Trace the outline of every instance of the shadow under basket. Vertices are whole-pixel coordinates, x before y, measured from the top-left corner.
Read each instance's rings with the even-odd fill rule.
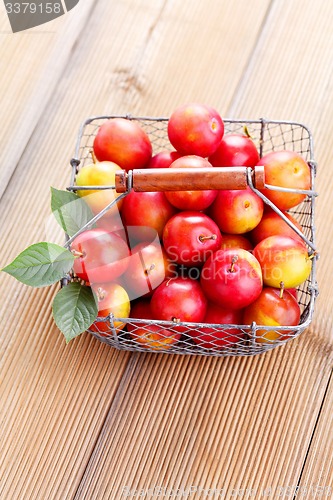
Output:
[[[310,255],[314,254],[311,273],[308,279],[297,288],[297,298],[301,311],[300,323],[296,326],[270,327],[255,324],[247,325],[234,325],[198,323],[179,323],[147,319],[123,318],[116,318],[111,315],[105,318],[98,318],[98,324],[103,327],[98,329],[97,322],[88,331],[102,342],[121,350],[176,354],[186,354],[212,356],[249,356],[263,353],[296,338],[310,325],[313,317],[315,301],[318,294],[318,288],[316,280],[316,261],[318,256],[315,243],[315,200],[316,196],[314,184],[316,172],[316,163],[314,159],[312,134],[309,129],[302,124],[288,121],[278,121],[262,119],[254,120],[240,120],[224,119],[225,133],[244,133],[245,128],[255,144],[261,157],[272,151],[286,150],[293,151],[301,155],[309,165],[311,174],[311,187],[302,203],[288,211],[302,227],[302,234]],[[172,149],[167,134],[168,118],[120,116],[97,116],[86,119],[79,129],[74,157],[71,161],[72,169],[71,184],[68,189],[75,189],[75,177],[81,167],[91,162],[90,152],[93,146],[93,141],[100,126],[108,120],[114,118],[125,118],[136,122],[147,132],[153,147],[153,154]],[[259,192],[253,181],[253,170],[245,167],[236,167],[247,183],[263,200],[267,204],[281,216],[281,212]],[[125,174],[128,184],[123,190],[123,198],[133,189],[134,171]],[[206,336],[201,342],[198,338],[204,331]],[[211,185],[200,189],[214,189]],[[168,330],[168,335],[163,337],[164,330]]]

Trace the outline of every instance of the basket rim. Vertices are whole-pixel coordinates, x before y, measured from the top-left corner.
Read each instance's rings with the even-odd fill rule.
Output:
[[[314,258],[308,285],[307,292],[309,297],[308,302],[303,310],[300,324],[293,326],[271,326],[261,325],[254,323],[250,325],[230,324],[221,324],[186,322],[180,322],[176,324],[193,330],[202,328],[213,327],[217,330],[227,329],[231,327],[238,328],[239,332],[246,330],[255,336],[257,330],[264,330],[284,333],[293,332],[293,335],[288,339],[275,342],[277,343],[262,344],[253,352],[238,354],[219,354],[215,352],[207,352],[206,349],[201,353],[196,350],[193,354],[214,355],[228,356],[233,355],[253,355],[260,354],[266,351],[279,346],[295,338],[309,326],[313,318],[314,310],[314,306],[318,293],[318,288],[316,278],[316,258]],[[75,177],[75,170],[81,162],[80,153],[82,140],[86,127],[91,124],[98,121],[120,118],[142,122],[168,122],[170,117],[164,116],[146,116],[126,114],[102,114],[88,117],[82,121],[79,129],[75,146],[74,156],[70,162],[72,167],[72,176],[71,185],[74,185]],[[314,189],[314,180],[316,172],[316,163],[314,157],[313,137],[310,128],[306,125],[298,121],[290,120],[283,120],[263,118],[252,119],[240,118],[222,118],[225,124],[237,124],[244,125],[248,124],[261,125],[261,129],[260,134],[262,134],[266,125],[282,125],[298,127],[303,129],[307,135],[306,139],[308,142],[308,163],[311,168],[312,175],[311,177],[312,189]],[[127,324],[132,323],[154,325],[166,327],[175,327],[175,323],[171,321],[156,320],[139,318],[127,318],[115,317],[112,313],[108,316],[104,317],[97,317],[95,321],[104,322],[109,322],[111,329],[111,339],[116,342],[117,346],[119,341],[114,322],[121,322]],[[314,196],[311,196],[311,219],[312,241],[315,245],[314,206]],[[123,347],[122,349],[149,352],[159,352],[153,349],[147,349]],[[176,347],[169,350],[169,353],[185,354],[182,352],[178,352]],[[95,336],[102,340],[97,332],[91,332]]]
[[[80,125],[75,146],[74,155],[72,160],[80,162],[79,155],[80,145],[85,127],[95,121],[102,120],[107,120],[117,118],[121,118],[138,121],[165,122],[169,122],[169,117],[165,116],[134,115],[130,114],[112,114],[110,115],[105,114],[101,115],[93,115],[83,120]],[[233,118],[222,118],[225,123],[234,123],[245,124],[249,123],[256,124],[260,124],[263,126],[267,124],[286,125],[294,125],[303,128],[308,133],[309,139],[309,149],[310,161],[314,162],[314,152],[312,132],[308,126],[301,122],[292,120],[269,119],[264,117],[253,119],[239,118],[241,119]]]

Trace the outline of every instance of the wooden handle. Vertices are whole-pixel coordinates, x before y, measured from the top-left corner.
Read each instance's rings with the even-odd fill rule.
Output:
[[[166,191],[189,191],[216,189],[238,190],[247,188],[248,184],[247,177],[247,173],[248,167],[211,167],[207,168],[157,168],[137,169],[133,170],[131,174],[122,170],[116,172],[115,180],[116,190],[118,193],[125,192],[129,189],[129,175],[132,175],[132,187],[134,191],[141,192]],[[252,178],[253,185],[258,189],[264,188],[264,167],[257,166],[253,169]]]

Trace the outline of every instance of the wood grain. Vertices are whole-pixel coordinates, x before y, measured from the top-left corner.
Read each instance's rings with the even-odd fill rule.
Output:
[[[194,487],[224,489],[231,499],[232,491],[244,488],[260,490],[271,488],[276,493],[280,486],[291,484],[298,477],[310,438],[304,439],[304,428],[314,428],[315,414],[308,409],[315,407],[317,399],[321,397],[321,385],[327,376],[325,356],[319,356],[313,363],[313,352],[308,348],[304,356],[304,346],[295,343],[260,357],[215,359],[184,357],[175,360],[170,356],[155,356],[148,364],[145,358],[140,359],[135,373],[124,393],[125,399],[119,410],[110,412],[77,494],[75,498],[116,498],[125,490],[147,490],[159,486],[168,490]],[[310,368],[300,376],[299,368],[304,360]],[[110,477],[109,470],[116,472]],[[289,364],[284,360],[289,355]]]
[[[333,419],[333,414],[332,410],[333,404],[333,396],[332,371],[330,379],[323,401],[323,404],[318,415],[318,419],[309,450],[309,453],[306,459],[299,484],[299,490],[304,496],[308,495],[313,497],[321,495],[329,497],[332,493],[333,477],[333,441],[332,437]]]
[[[55,33],[39,34],[44,44],[25,35],[5,35],[4,58],[10,72],[2,75],[0,108],[8,117],[2,136],[5,168],[1,167],[3,195],[0,201],[1,225],[0,251],[1,265],[10,261],[24,247],[49,235],[60,239],[62,234],[49,223],[49,185],[63,189],[69,181],[69,165],[79,124],[86,116],[114,113],[167,115],[179,104],[196,100],[214,105],[224,116],[257,118],[261,116],[300,120],[310,125],[314,133],[318,173],[317,237],[321,256],[318,267],[320,292],[313,324],[300,338],[268,353],[252,358],[211,358],[118,352],[85,335],[66,346],[51,317],[50,308],[57,286],[46,290],[31,290],[0,273],[0,438],[3,446],[0,461],[0,499],[120,498],[127,485],[130,489],[167,488],[223,488],[230,499],[239,489],[252,488],[258,496],[271,488],[272,498],[288,485],[332,484],[332,340],[332,297],[329,289],[332,266],[330,255],[332,212],[330,208],[332,148],[331,56],[333,47],[332,10],[325,0],[306,5],[298,0],[213,1],[208,6],[203,0],[119,1],[100,0],[77,5],[71,18],[59,18],[54,25]],[[21,115],[17,136],[11,135]],[[196,491],[192,498],[202,498],[203,492]]]
[[[132,174],[132,183],[133,191],[139,192],[174,191],[217,189],[246,189],[248,185],[247,176],[247,167],[208,167],[200,168],[188,167],[185,169],[176,167],[171,169],[165,168],[133,169]],[[129,189],[128,184],[128,176],[126,171],[117,171],[115,177],[116,192],[125,192]],[[264,187],[264,171],[263,167],[258,166],[254,168],[253,183],[256,188],[259,189]]]
[[[72,48],[80,33],[85,27],[89,15],[93,8],[94,2],[87,0],[80,9],[80,15],[76,15],[74,11],[45,25],[14,35],[6,31],[0,31],[1,46],[0,51],[1,66],[6,70],[1,72],[0,79],[0,85],[2,90],[0,98],[0,112],[6,123],[1,135],[0,150],[0,198],[3,193],[38,122],[46,108],[48,102],[56,88],[63,72],[70,59]],[[0,18],[0,30],[8,26],[8,21],[3,14]]]

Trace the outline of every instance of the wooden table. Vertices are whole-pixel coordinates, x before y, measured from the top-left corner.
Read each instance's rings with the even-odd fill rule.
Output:
[[[158,487],[165,497],[214,498],[293,498],[290,488],[299,487],[299,498],[333,497],[333,395],[332,266],[333,63],[333,12],[331,0],[232,0],[82,0],[71,12],[47,24],[12,35],[3,6],[0,19],[1,81],[0,242],[1,266],[5,265],[29,244],[46,239],[51,185],[63,189],[68,184],[69,165],[79,124],[89,115],[123,113],[167,116],[180,104],[190,101],[205,102],[217,108],[224,117],[288,119],[306,123],[313,132],[318,169],[317,238],[321,256],[318,267],[319,293],[313,324],[300,337],[259,357],[217,358],[132,353],[115,351],[86,334],[67,345],[51,318],[51,303],[58,286],[34,290],[20,284],[4,273],[0,274],[1,348],[0,498],[5,500],[138,497],[157,498]]]

